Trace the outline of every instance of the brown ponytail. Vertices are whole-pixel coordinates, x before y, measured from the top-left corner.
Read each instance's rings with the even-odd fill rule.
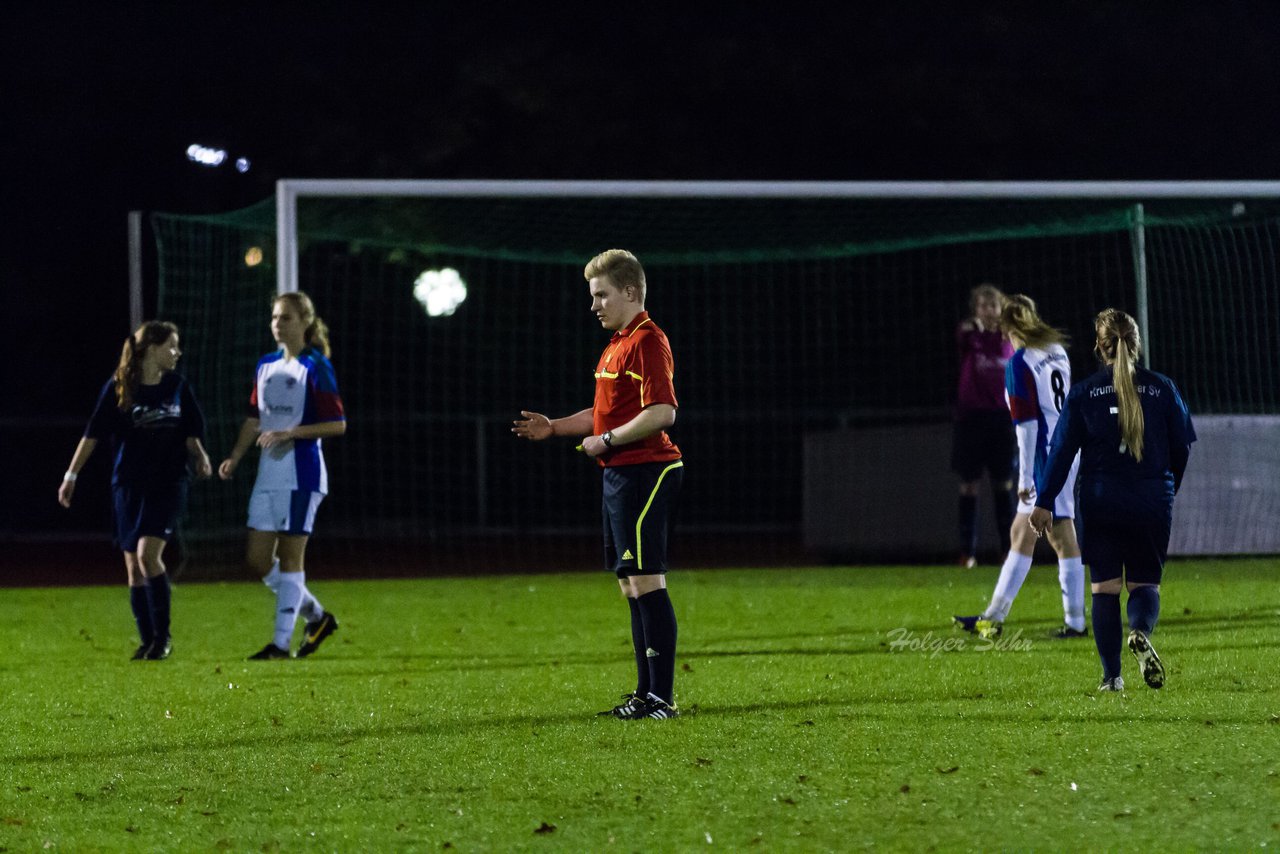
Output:
[[[145,322],[131,335],[126,338],[122,347],[121,356],[114,376],[117,405],[120,410],[126,411],[132,407],[142,377],[142,363],[148,348],[164,344],[172,336],[179,333],[177,326],[171,322],[153,320]]]
[[[1120,430],[1125,449],[1139,462],[1143,459],[1145,420],[1135,382],[1136,364],[1141,352],[1141,337],[1135,321],[1130,315],[1117,309],[1107,309],[1099,313],[1095,321],[1097,340],[1095,348],[1106,364],[1113,366],[1113,384],[1117,394]]]

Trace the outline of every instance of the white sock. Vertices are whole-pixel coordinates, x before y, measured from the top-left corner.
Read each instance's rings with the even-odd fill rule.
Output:
[[[302,600],[299,609],[299,616],[307,623],[313,622],[321,618],[325,612],[323,607],[316,598],[305,585],[305,572],[297,573],[303,579],[302,594]]]
[[[984,615],[988,619],[1000,622],[1005,620],[1032,564],[1032,557],[1010,550],[1004,562],[990,603]]]
[[[263,577],[262,581],[272,592],[276,592],[278,589],[280,578],[279,560],[277,558],[273,563],[269,572]]]
[[[301,572],[281,572],[276,593],[276,611],[273,643],[281,649],[289,651],[304,587]]]
[[[1085,629],[1084,601],[1084,570],[1081,557],[1059,559],[1059,577],[1066,624],[1074,630],[1081,631]]]

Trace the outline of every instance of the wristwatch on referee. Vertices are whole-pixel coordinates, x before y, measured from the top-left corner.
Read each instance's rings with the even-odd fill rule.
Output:
[[[601,441],[609,448],[613,449],[613,436],[612,431],[606,431],[600,435]]]

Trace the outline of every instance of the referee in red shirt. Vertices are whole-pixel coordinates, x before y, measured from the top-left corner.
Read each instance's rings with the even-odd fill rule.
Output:
[[[556,420],[536,412],[522,411],[511,432],[535,442],[554,436],[585,437],[580,448],[601,465],[603,478],[603,513],[606,568],[617,576],[630,609],[632,636],[637,669],[637,688],[606,714],[625,719],[664,719],[678,716],[673,691],[677,634],[676,618],[666,587],[668,529],[682,481],[683,465],[680,452],[664,431],[675,422],[677,405],[673,383],[673,359],[667,337],[644,310],[646,283],[642,265],[632,253],[614,248],[594,257],[583,270],[592,300],[591,309],[605,329],[614,332],[595,369],[596,386],[593,407]]]

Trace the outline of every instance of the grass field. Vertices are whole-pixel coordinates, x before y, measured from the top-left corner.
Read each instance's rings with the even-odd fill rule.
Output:
[[[1127,693],[1096,695],[1099,667],[1091,640],[1050,641],[1061,613],[1054,568],[1034,568],[998,648],[952,632],[949,615],[982,609],[996,571],[927,567],[682,571],[671,578],[682,638],[678,720],[625,722],[593,716],[634,685],[626,612],[609,577],[592,574],[313,583],[313,589],[341,619],[342,629],[310,660],[244,662],[267,639],[273,600],[260,584],[186,584],[175,589],[175,655],[165,662],[129,662],[134,641],[124,587],[7,590],[0,599],[0,732],[0,851],[129,851],[734,851],[1199,849],[1238,850],[1280,846],[1280,690],[1274,661],[1280,645],[1280,567],[1272,560],[1171,563],[1155,643],[1171,672],[1163,692],[1146,689],[1126,653]]]

